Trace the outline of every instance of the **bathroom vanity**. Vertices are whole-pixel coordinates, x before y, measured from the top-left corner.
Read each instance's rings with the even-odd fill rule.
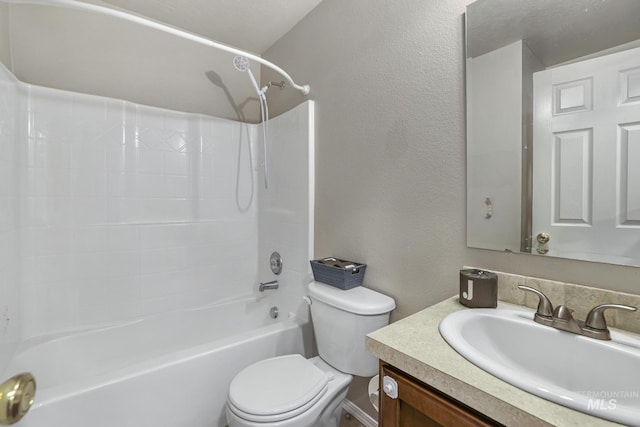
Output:
[[[446,395],[399,370],[381,361],[380,366],[380,378],[391,378],[395,383],[398,393],[397,398],[392,398],[383,392],[380,396],[380,426],[390,427],[411,426],[433,426],[452,425],[462,427],[479,427],[500,425],[498,423],[469,408]]]
[[[618,424],[585,414],[551,402],[526,392],[495,377],[469,362],[455,351],[441,336],[438,329],[440,321],[449,314],[461,310],[469,310],[460,304],[457,297],[453,297],[367,335],[368,350],[380,359],[380,377],[389,376],[396,382],[399,393],[396,399],[387,396],[381,383],[379,426],[384,427],[403,425],[507,425],[530,426],[613,426]],[[498,308],[505,304],[499,301]]]

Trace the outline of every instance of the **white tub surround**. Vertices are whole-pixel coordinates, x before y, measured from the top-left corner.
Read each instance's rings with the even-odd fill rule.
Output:
[[[18,129],[17,112],[15,106],[18,98],[17,87],[17,82],[13,76],[0,65],[0,237],[0,308],[0,367],[6,366],[12,354],[20,339],[19,286],[20,266],[19,238],[18,229],[19,225],[18,170],[19,172],[17,137]]]
[[[308,306],[301,301],[311,276],[308,260],[313,258],[313,101],[308,101],[270,121],[270,187],[266,191],[260,180],[264,156],[256,125],[138,105],[122,101],[22,84],[0,65],[0,215],[0,280],[0,368],[9,376],[23,370],[34,372],[38,386],[34,408],[21,423],[28,426],[71,425],[138,426],[223,426],[226,391],[233,374],[256,360],[292,352],[312,356],[312,340],[307,336]],[[258,293],[258,283],[275,279],[269,268],[269,255],[276,250],[285,258],[278,291]],[[262,319],[270,324],[269,309],[277,305],[283,323],[266,326]],[[180,402],[170,400],[176,389],[193,391]],[[196,415],[187,419],[180,407]]]
[[[91,325],[133,319],[170,310],[189,308],[251,293],[257,270],[257,216],[258,194],[254,168],[258,157],[255,126],[216,118],[137,105],[122,101],[19,84],[20,135],[18,139],[20,216],[22,337],[26,339]]]
[[[313,105],[310,101],[271,121],[271,155],[273,188],[266,193],[258,179],[262,155],[255,125],[137,105],[122,101],[38,87],[17,82],[6,69],[2,69],[3,113],[0,168],[3,178],[0,193],[0,226],[16,241],[3,240],[2,252],[15,258],[4,274],[20,275],[20,280],[7,280],[6,291],[17,295],[3,299],[10,312],[18,312],[17,293],[21,293],[21,337],[25,339],[97,324],[126,320],[170,310],[188,308],[253,293],[258,280],[265,280],[263,267],[258,274],[258,253],[265,248],[267,264],[270,251],[281,249],[286,263],[282,278],[291,273],[298,280],[307,279],[312,246],[313,170]]]

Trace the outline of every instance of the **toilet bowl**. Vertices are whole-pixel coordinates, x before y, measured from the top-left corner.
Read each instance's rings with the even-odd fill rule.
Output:
[[[333,368],[318,357],[306,359],[300,355],[294,354],[264,360],[250,366],[235,377],[231,385],[226,409],[227,421],[230,427],[336,427],[340,414],[340,404],[346,396],[352,377]]]
[[[346,396],[353,375],[372,376],[378,372],[378,361],[365,350],[365,335],[388,324],[390,312],[395,308],[394,299],[364,287],[358,287],[348,290],[343,290],[312,281],[308,287],[311,304],[311,315],[319,356],[308,359],[298,354],[287,355],[266,359],[250,365],[235,376],[230,385],[226,410],[227,421],[230,427],[337,427],[341,410],[341,404]]]

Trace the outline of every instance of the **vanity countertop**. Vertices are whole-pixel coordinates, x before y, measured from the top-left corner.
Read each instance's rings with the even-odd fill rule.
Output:
[[[457,295],[367,335],[367,348],[373,355],[461,402],[508,426],[599,426],[618,426],[618,424],[585,414],[545,400],[515,387],[495,377],[474,365],[458,354],[440,335],[438,325],[445,316],[456,311],[467,309],[459,303]],[[528,309],[498,301],[498,307]]]

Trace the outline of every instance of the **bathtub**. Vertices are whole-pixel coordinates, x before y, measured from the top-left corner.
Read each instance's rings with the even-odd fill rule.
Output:
[[[247,365],[264,358],[291,353],[305,353],[309,348],[309,323],[305,308],[298,308],[298,314],[283,312],[276,320],[269,317],[270,299],[257,300],[252,296],[209,307],[154,316],[140,320],[31,342],[15,355],[8,372],[30,371],[34,374],[38,387],[34,407],[16,426],[25,427],[220,427],[226,425],[224,410],[228,387],[234,375]]]

